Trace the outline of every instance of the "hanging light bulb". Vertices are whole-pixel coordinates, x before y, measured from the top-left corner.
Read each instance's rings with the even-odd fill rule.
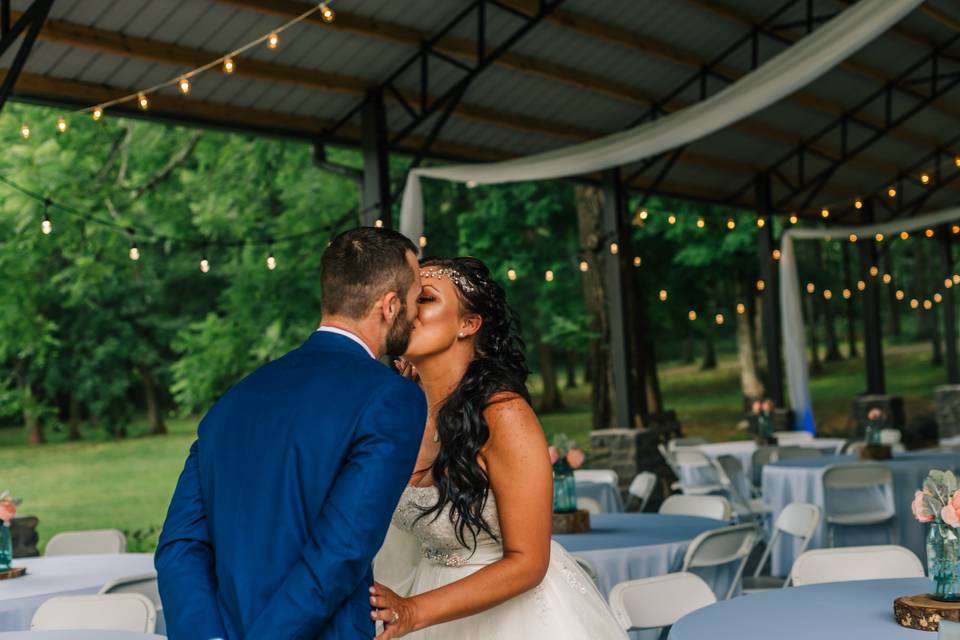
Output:
[[[923,185],[927,185],[929,184],[931,179],[929,175],[930,174],[924,173],[920,175],[920,180]]]
[[[902,301],[905,297],[905,292],[902,290],[897,290],[895,294],[895,296],[898,301]]]
[[[794,225],[798,223],[799,219],[797,215],[795,214],[791,214],[789,218],[789,220],[790,224]]]
[[[668,223],[671,225],[675,225],[677,221],[677,219],[675,215],[672,214],[668,216]]]
[[[900,234],[900,238],[901,240],[905,240],[909,238],[910,236],[909,232],[903,230]]]
[[[668,293],[666,289],[661,289],[663,290],[660,290],[658,295],[660,300],[665,302],[668,298]]]
[[[842,294],[843,298],[849,300],[852,296],[852,292],[849,288],[845,288],[842,290]]]
[[[882,278],[883,283],[886,284],[890,284],[892,281],[892,275],[888,273],[885,273]]]
[[[690,310],[688,313],[688,319],[691,321],[695,321],[697,318],[697,314],[694,310]]]
[[[190,80],[186,77],[182,77],[178,82],[178,87],[179,91],[182,95],[186,95],[190,93],[191,85]]]
[[[951,226],[951,230],[954,235],[960,234],[960,225],[955,224]]]
[[[870,267],[869,272],[871,276],[875,277],[879,274],[879,270],[877,266],[875,265],[874,265]]]
[[[760,279],[756,281],[756,287],[758,291],[764,291],[765,289],[765,284],[764,280]]]
[[[149,101],[148,97],[144,94],[140,93],[137,99],[137,103],[140,110],[145,111],[149,110]]]
[[[517,272],[513,269],[509,269],[507,272],[507,276],[510,281],[515,281],[517,278]]]
[[[67,123],[64,117],[59,117],[56,124],[58,132],[61,134],[65,133],[67,129]]]
[[[728,230],[732,230],[736,227],[736,223],[734,219],[733,218],[729,218],[726,224],[728,229]]]
[[[850,242],[852,243],[856,243],[858,239],[858,236],[855,234],[850,234],[849,239]]]
[[[50,235],[53,229],[52,222],[49,217],[45,211],[41,225],[41,230],[44,235]]]
[[[377,228],[383,228],[384,224],[382,219],[376,219],[374,223],[374,227]]]
[[[854,204],[855,209],[859,210],[863,207],[863,203],[861,199],[859,197],[855,199]]]
[[[324,22],[329,23],[334,21],[336,15],[334,11],[328,5],[324,4],[321,9],[321,16]]]
[[[277,261],[274,255],[271,251],[266,260],[266,265],[268,269],[272,271],[276,269],[277,265]]]
[[[822,208],[820,213],[821,213],[822,218],[826,219],[830,217],[830,212],[828,208],[824,207],[825,208]]]
[[[764,228],[766,222],[764,218],[761,217],[757,219],[756,223],[758,228]]]
[[[138,261],[140,258],[140,251],[136,243],[137,242],[133,242],[129,250],[129,256],[130,260],[134,261]]]
[[[955,164],[956,167],[960,168],[960,155],[956,155],[954,160]]]
[[[960,284],[960,274],[954,274],[952,277],[954,284],[956,285]]]
[[[877,233],[875,236],[875,241],[879,243],[879,242],[883,242],[885,236],[881,233]]]
[[[823,295],[824,299],[828,301],[832,299],[833,295],[831,290],[827,289],[823,290]]]
[[[94,121],[98,121],[102,118],[103,114],[103,108],[99,107],[95,107],[91,113],[92,118]]]
[[[952,288],[953,284],[953,282],[951,278],[947,278],[944,280],[944,284],[945,288]]]
[[[274,32],[275,33],[270,33],[267,39],[267,45],[269,49],[274,50],[278,48],[279,42],[279,38],[278,34]]]
[[[919,306],[919,301],[916,299],[911,299],[909,304],[912,309],[917,309]]]
[[[723,325],[725,320],[725,319],[722,313],[717,313],[715,316],[715,323],[718,325]]]
[[[553,282],[554,280],[554,272],[551,270],[547,270],[545,273],[545,281],[548,282]]]
[[[941,303],[943,298],[942,296],[939,292],[934,294],[934,302],[939,304],[940,303]]]
[[[781,258],[781,251],[778,249],[774,249],[772,252],[772,257],[774,261],[779,261]]]
[[[24,140],[29,139],[31,132],[29,125],[27,123],[23,123],[20,129],[20,133]]]
[[[696,225],[698,229],[702,229],[705,228],[705,219],[701,217],[697,219]]]
[[[235,72],[236,68],[236,62],[230,57],[228,57],[223,60],[222,68],[224,73],[231,74]]]
[[[815,283],[809,282],[811,283],[807,283],[806,288],[807,293],[811,295],[815,293],[816,288],[814,284]]]
[[[891,198],[896,197],[897,193],[897,192],[896,188],[892,187],[890,187],[887,192],[888,196]]]
[[[619,248],[618,244],[614,242],[610,244],[609,250],[612,255],[617,255],[619,252]]]
[[[633,260],[633,265],[636,267],[640,267],[642,263],[642,260],[640,256],[636,256]]]
[[[736,309],[737,313],[737,314],[742,315],[746,312],[746,307],[744,303],[737,303]]]
[[[925,230],[925,237],[930,238],[934,237],[935,233],[933,229],[929,228]]]
[[[581,260],[579,264],[579,268],[581,272],[587,272],[589,269],[589,264],[586,260]]]
[[[642,209],[639,215],[641,220],[645,220],[649,217],[649,213],[646,209]]]
[[[426,236],[420,236],[419,241],[419,245],[422,249],[426,247],[428,242]]]
[[[866,287],[866,282],[860,279],[857,283],[857,289],[860,291],[864,291]]]
[[[205,274],[210,271],[210,263],[204,255],[200,262],[200,268],[201,272]]]
[[[931,300],[926,298],[923,302],[923,307],[925,310],[929,310],[932,308],[933,304]]]

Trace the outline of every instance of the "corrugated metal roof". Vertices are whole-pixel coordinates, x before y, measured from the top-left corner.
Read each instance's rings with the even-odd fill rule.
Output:
[[[559,7],[564,20],[546,19],[509,48],[509,53],[476,77],[437,140],[455,156],[520,155],[564,147],[586,137],[624,130],[649,109],[644,97],[660,100],[689,80],[701,66],[747,35],[751,26],[782,5],[764,0],[568,0]],[[196,78],[188,99],[215,107],[236,107],[275,114],[279,122],[288,114],[302,118],[281,131],[313,139],[322,124],[338,121],[363,100],[363,86],[378,86],[416,52],[418,40],[438,32],[471,3],[467,0],[335,0],[334,9],[351,19],[330,25],[303,23],[284,32],[278,50],[257,47],[237,61],[256,61],[302,72],[307,78],[299,82],[212,71]],[[955,35],[947,26],[918,11],[842,65],[788,98],[737,125],[690,145],[663,182],[697,197],[709,191],[721,199],[736,185],[751,180],[753,171],[770,166],[800,142],[834,121],[930,50]],[[283,24],[290,18],[240,0],[57,0],[49,18],[97,33],[117,34],[220,55]],[[40,36],[24,70],[26,75],[76,83],[70,91],[18,90],[25,97],[79,104],[76,86],[132,92],[183,73],[188,67],[138,55]],[[947,97],[873,144],[835,173],[825,192],[853,195],[884,181],[883,171],[906,167],[958,133],[958,102]],[[487,51],[497,47],[523,22],[517,16],[487,4]],[[460,69],[438,58],[431,58],[430,95],[440,96],[463,78]],[[722,60],[721,74],[736,78],[750,71],[749,46]],[[803,35],[803,27],[775,31],[783,42],[764,37],[759,39],[762,55],[770,56]],[[392,132],[405,127],[410,117],[394,99],[387,99],[387,119]],[[465,22],[447,34],[458,45],[476,40],[476,24]],[[804,20],[807,2],[798,2],[773,22],[780,25]],[[420,88],[417,68],[398,78],[400,88],[414,96]],[[700,86],[696,81],[680,93],[671,108],[698,101]],[[830,14],[844,6],[834,0],[814,0],[815,14]],[[318,79],[333,74],[353,81],[342,86],[321,88]],[[947,72],[960,71],[960,47],[940,67]],[[884,109],[880,100],[867,109],[867,118],[882,122]],[[839,150],[838,138],[832,135],[817,142],[823,150]],[[342,139],[355,139],[361,119],[354,117]],[[426,137],[438,116],[434,116],[412,133]],[[960,20],[960,8],[937,5],[938,9]],[[25,11],[31,0],[12,0],[14,11]],[[867,135],[867,129],[850,128],[852,141]],[[712,92],[725,85],[724,80],[709,78]],[[957,195],[953,186],[930,202]],[[11,64],[12,52],[0,58],[0,68]],[[318,124],[303,132],[304,117]],[[918,85],[911,90],[921,95],[928,89]],[[249,129],[249,117],[235,126]],[[192,115],[199,123],[212,116]],[[775,197],[787,188],[775,185]],[[177,96],[171,87],[162,94]],[[526,0],[506,0],[522,6]]]

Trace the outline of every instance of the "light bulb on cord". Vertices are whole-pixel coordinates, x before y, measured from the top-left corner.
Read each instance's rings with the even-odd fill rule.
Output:
[[[697,319],[697,315],[696,311],[692,310],[691,309],[688,313],[688,317],[690,321],[694,321]]]
[[[746,311],[746,307],[744,303],[737,303],[736,310],[739,315],[743,315]]]
[[[797,215],[795,214],[791,214],[789,218],[789,220],[790,224],[794,225],[798,223],[799,219]]]
[[[921,183],[925,185],[929,184],[930,180],[930,176],[926,173],[922,173],[924,174],[921,174],[920,179]]]
[[[896,188],[892,187],[890,187],[887,192],[888,196],[891,198],[896,197],[897,193],[897,192]]]
[[[545,273],[545,281],[548,282],[553,282],[554,278],[554,272],[551,270],[547,270]]]
[[[828,301],[831,300],[833,295],[831,290],[827,289],[823,291],[823,295],[824,299]]]
[[[876,277],[878,275],[879,271],[878,267],[875,265],[870,267],[869,272],[872,277]]]
[[[140,258],[140,251],[135,241],[131,246],[129,252],[129,258],[133,261],[138,261]]]
[[[905,292],[902,290],[897,290],[895,294],[895,296],[898,301],[902,301],[905,297]]]
[[[885,236],[881,233],[877,233],[875,236],[875,241],[879,243],[879,242],[883,242]]]
[[[645,220],[649,217],[649,213],[646,209],[642,209],[640,212],[639,216],[641,220]]]
[[[640,267],[642,265],[642,261],[641,257],[637,256],[636,256],[633,261],[633,265],[636,267]]]
[[[728,230],[732,230],[736,227],[736,223],[734,219],[733,218],[729,218],[727,222],[727,226]]]
[[[59,117],[57,121],[57,131],[61,134],[65,133],[67,129],[67,123],[64,117]]]
[[[509,269],[507,272],[507,276],[510,281],[515,281],[517,278],[517,272],[513,269]]]
[[[324,4],[321,9],[321,16],[324,22],[329,23],[334,20],[336,15],[334,11],[328,5]]]
[[[206,257],[203,257],[200,262],[200,268],[201,272],[205,274],[210,271],[210,264]]]
[[[186,77],[184,77],[179,80],[178,84],[178,88],[181,94],[185,95],[189,94],[191,87],[190,80]]]
[[[939,292],[934,295],[934,301],[939,304],[943,300],[942,296]]]
[[[952,278],[946,278],[944,281],[944,286],[947,288],[952,288],[953,284],[954,284]]]
[[[909,238],[910,236],[909,232],[905,231],[904,231],[900,233],[900,236],[901,240],[905,240]]]
[[[44,213],[43,219],[41,225],[41,230],[44,235],[50,235],[52,232],[52,222],[49,217],[47,213]]]
[[[855,234],[850,234],[849,239],[850,242],[852,243],[856,243],[858,239],[858,236]]]
[[[825,207],[821,209],[821,214],[822,218],[826,219],[829,218],[830,214],[829,209]]]
[[[95,121],[99,121],[103,115],[103,111],[101,107],[95,107],[91,113],[92,119]]]
[[[764,291],[765,289],[765,284],[764,280],[760,279],[761,280],[757,280],[756,285],[757,290],[760,291]]]
[[[852,296],[852,292],[849,288],[845,288],[842,290],[842,294],[843,298],[849,300]]]
[[[717,313],[715,317],[715,321],[717,325],[723,325],[725,320],[723,314],[719,313]]]
[[[236,63],[232,58],[228,57],[223,60],[223,72],[227,74],[232,74],[236,69]]]
[[[383,228],[384,224],[382,219],[377,219],[374,223],[374,227],[377,228]]]
[[[137,101],[139,109],[146,112],[149,108],[149,99],[145,94],[141,93],[138,96]]]
[[[856,198],[854,202],[854,208],[858,210],[862,208],[863,204],[861,199],[860,198]]]
[[[612,255],[617,255],[619,252],[619,245],[615,242],[610,244],[609,250]]]
[[[812,295],[813,294],[814,294],[816,289],[815,285],[811,282],[812,283],[807,283],[806,288],[807,293]]]
[[[911,299],[910,302],[910,307],[913,309],[917,309],[919,306],[919,301],[916,299]]]
[[[24,140],[29,139],[31,132],[29,125],[26,123],[21,124],[20,133]]]
[[[668,222],[671,226],[672,225],[676,224],[677,220],[676,216],[672,214],[668,216]]]
[[[660,290],[658,295],[660,300],[665,302],[668,298],[668,293],[666,289],[661,289],[663,290]]]
[[[427,241],[428,243],[426,236],[420,236],[419,241],[419,246],[424,249],[427,245]]]
[[[756,223],[758,228],[764,228],[764,227],[766,223],[764,218],[761,217],[757,219]]]
[[[267,44],[268,48],[274,50],[278,48],[279,42],[279,37],[277,33],[272,33],[268,35]]]
[[[587,261],[583,260],[579,262],[579,268],[581,272],[587,272],[589,269],[589,265]]]
[[[930,238],[934,237],[935,233],[933,229],[929,228],[925,230],[925,237]]]
[[[886,273],[882,276],[882,280],[884,284],[890,284],[892,281],[892,275],[888,273]]]
[[[923,301],[923,307],[925,310],[929,310],[932,308],[933,304],[931,300],[927,299]]]
[[[705,226],[705,219],[701,217],[697,221],[696,225],[699,229],[703,229]]]
[[[774,249],[772,252],[772,257],[774,261],[779,261],[781,258],[781,251],[778,249]]]
[[[866,282],[860,279],[857,283],[857,289],[860,291],[864,291],[866,287]]]

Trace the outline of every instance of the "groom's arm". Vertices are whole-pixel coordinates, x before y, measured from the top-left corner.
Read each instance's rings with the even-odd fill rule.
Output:
[[[350,452],[313,527],[313,537],[303,551],[300,559],[249,630],[246,640],[286,638],[295,639],[315,637],[347,597],[355,591],[369,570],[374,556],[382,544],[394,509],[413,469],[426,420],[426,404],[422,391],[412,383],[398,376],[366,408],[358,426]]]
[[[164,618],[169,638],[227,638],[217,604],[217,584],[214,567],[214,555],[209,536],[206,515],[200,490],[197,440],[192,445],[169,508],[155,557],[159,588],[164,608]]]

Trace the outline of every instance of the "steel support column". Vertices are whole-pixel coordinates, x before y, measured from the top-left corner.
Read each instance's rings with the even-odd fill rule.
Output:
[[[764,285],[761,297],[763,339],[767,363],[767,378],[765,382],[766,394],[773,400],[777,407],[785,407],[783,375],[781,319],[778,276],[773,252],[777,247],[773,226],[773,215],[769,173],[757,174],[755,185],[759,217],[765,222],[759,230],[758,255],[761,279]]]
[[[943,301],[942,306],[944,321],[944,336],[946,347],[945,352],[948,384],[960,384],[960,368],[958,368],[957,337],[956,317],[954,287],[950,287],[943,290]],[[952,254],[951,235],[950,225],[944,225],[939,231],[939,240],[941,251],[942,264],[941,273],[945,279],[951,278],[954,271]]]
[[[35,0],[31,5],[20,17],[14,25],[10,26],[10,7],[6,1],[0,9],[0,20],[3,31],[0,35],[0,57],[23,35],[22,39],[13,60],[0,85],[0,112],[7,101],[24,66],[35,41],[49,13],[53,0]]]
[[[885,394],[885,381],[880,306],[879,277],[871,274],[871,269],[878,269],[878,254],[876,242],[870,237],[857,243],[860,250],[860,279],[866,284],[863,299],[864,345],[867,387],[866,392],[870,394],[879,395]],[[874,204],[873,198],[863,201],[862,217],[864,222],[871,223],[875,221]]]
[[[371,227],[379,219],[385,227],[393,227],[390,189],[388,135],[382,90],[373,88],[364,103],[362,111],[362,133],[363,173],[360,223]]]
[[[603,226],[604,236],[607,240],[606,249],[610,254],[605,262],[605,281],[607,294],[610,341],[610,358],[613,376],[613,391],[612,414],[616,428],[631,428],[635,426],[637,388],[632,373],[632,353],[628,304],[629,286],[631,274],[626,260],[632,260],[630,235],[626,223],[627,194],[618,169],[604,171],[603,182],[604,205],[603,210]]]

